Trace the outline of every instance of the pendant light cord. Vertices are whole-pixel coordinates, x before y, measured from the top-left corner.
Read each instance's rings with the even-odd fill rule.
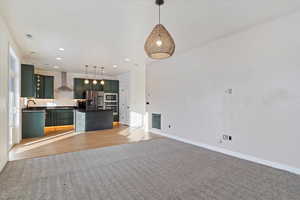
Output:
[[[101,77],[103,81],[104,79],[104,67],[101,67]]]
[[[161,24],[161,6],[159,4],[159,24]]]
[[[161,25],[161,4],[159,4],[159,25]],[[158,33],[159,38],[161,38],[160,31],[160,27],[159,30],[159,35]]]
[[[159,7],[159,24],[161,24],[161,7],[164,3],[164,0],[156,0],[156,3]]]

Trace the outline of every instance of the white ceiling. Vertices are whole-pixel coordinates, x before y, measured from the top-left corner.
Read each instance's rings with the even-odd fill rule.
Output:
[[[53,69],[53,65],[59,65],[61,70],[80,73],[84,71],[84,64],[103,66],[109,75],[119,74],[149,62],[143,50],[145,40],[158,20],[157,9],[154,4],[155,0],[87,0],[83,1],[73,0],[53,0],[49,1],[37,0],[0,0],[0,11],[10,28],[17,42],[23,51],[25,60],[34,63],[47,69]],[[177,47],[175,55],[222,36],[274,17],[298,10],[300,4],[300,0],[250,0],[246,1],[240,0],[165,0],[166,4],[162,7],[162,22],[168,29],[174,37]],[[24,35],[29,33],[34,37],[29,40]],[[123,60],[129,57],[132,61],[127,63]],[[57,61],[55,57],[62,57],[62,61]],[[60,46],[64,48],[64,52],[59,51]],[[116,69],[111,66],[115,64],[119,65]],[[31,56],[30,52],[37,52]]]

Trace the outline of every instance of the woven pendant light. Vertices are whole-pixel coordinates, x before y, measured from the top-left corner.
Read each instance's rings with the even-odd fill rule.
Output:
[[[147,39],[144,47],[147,54],[150,58],[155,59],[164,59],[170,57],[174,54],[175,50],[175,43],[172,37],[165,27],[160,23],[160,6],[164,4],[164,0],[156,0],[156,3],[159,7],[159,24],[156,25],[151,33]]]

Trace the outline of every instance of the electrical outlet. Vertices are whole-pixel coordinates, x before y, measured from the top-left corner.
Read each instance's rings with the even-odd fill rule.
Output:
[[[227,135],[223,135],[223,140],[229,140],[229,136]]]
[[[222,134],[222,139],[225,141],[232,141],[232,137],[233,136],[229,135],[224,134],[223,136]]]
[[[233,92],[233,89],[230,88],[226,90],[225,93],[230,94],[234,93]]]

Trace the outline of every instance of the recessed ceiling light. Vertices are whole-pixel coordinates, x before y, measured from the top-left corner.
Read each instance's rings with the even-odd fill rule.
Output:
[[[57,57],[56,60],[62,60],[62,58],[61,57]]]
[[[60,51],[64,51],[66,49],[62,48],[59,48]]]
[[[117,65],[113,65],[113,68],[117,68],[119,66]]]
[[[130,62],[132,60],[129,58],[125,58],[126,63],[127,62]]]
[[[60,67],[58,66],[53,66],[53,68],[58,69]]]

